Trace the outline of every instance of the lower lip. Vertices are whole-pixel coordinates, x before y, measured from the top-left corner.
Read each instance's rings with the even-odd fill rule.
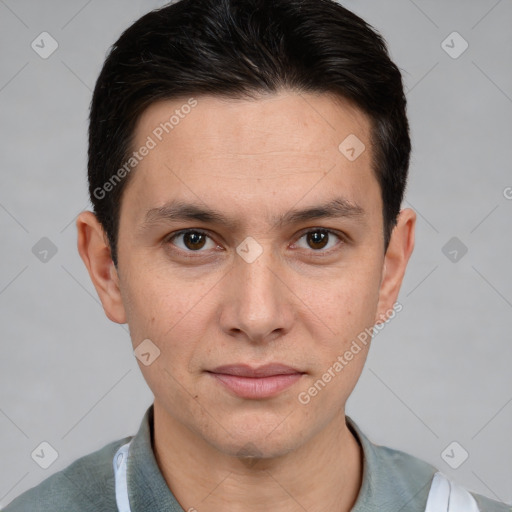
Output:
[[[219,374],[210,372],[216,379],[233,392],[240,397],[244,398],[255,399],[268,398],[276,395],[290,387],[301,378],[302,374],[298,373],[282,375],[276,375],[264,377],[244,377],[225,374]]]

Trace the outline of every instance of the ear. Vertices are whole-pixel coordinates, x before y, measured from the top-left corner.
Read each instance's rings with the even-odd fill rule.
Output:
[[[111,257],[111,252],[106,235],[95,214],[89,211],[83,211],[78,217],[76,223],[78,235],[77,245],[79,253],[88,271],[103,306],[106,315],[111,321],[122,324],[126,322],[126,315],[120,291],[118,274]]]
[[[382,275],[375,323],[379,324],[385,322],[397,299],[408,262],[414,247],[414,241],[416,217],[416,213],[411,209],[405,209],[400,212],[397,223],[392,232],[389,244],[384,259]]]

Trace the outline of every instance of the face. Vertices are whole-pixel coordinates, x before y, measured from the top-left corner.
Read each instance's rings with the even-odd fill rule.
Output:
[[[124,192],[120,217],[117,272],[110,267],[112,282],[99,291],[107,314],[113,321],[128,322],[134,349],[144,346],[151,364],[138,363],[160,409],[177,424],[225,454],[234,455],[247,448],[265,456],[276,456],[289,452],[314,437],[344,412],[344,406],[361,373],[370,344],[358,342],[359,350],[353,348],[358,336],[392,311],[413,242],[411,212],[395,229],[388,253],[384,256],[381,190],[371,169],[370,123],[363,112],[330,96],[284,92],[254,100],[237,100],[198,96],[192,108],[183,108],[189,99],[154,103],[143,114],[135,130],[134,148],[152,146],[136,167]],[[221,366],[228,365],[256,368],[270,364],[285,365],[288,369],[267,369],[274,376],[257,379],[223,374]],[[161,126],[178,110],[178,120],[167,133]],[[339,146],[351,134],[351,145]],[[274,377],[285,370],[291,374]]]

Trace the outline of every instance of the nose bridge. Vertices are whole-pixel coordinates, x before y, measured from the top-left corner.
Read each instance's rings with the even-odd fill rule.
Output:
[[[265,308],[266,304],[268,308],[271,302],[276,301],[276,294],[279,293],[276,277],[275,261],[270,244],[266,245],[257,241],[253,238],[249,237],[237,247],[238,258],[235,271],[238,277],[239,286],[241,294],[240,300],[250,304],[259,305]]]
[[[237,248],[237,256],[235,260],[233,272],[233,284],[231,288],[232,300],[231,305],[230,328],[243,331],[251,339],[261,339],[270,334],[277,329],[287,329],[286,321],[289,316],[284,312],[288,308],[286,296],[286,288],[277,276],[280,272],[276,265],[277,260],[272,253],[271,244],[266,244],[248,236]]]

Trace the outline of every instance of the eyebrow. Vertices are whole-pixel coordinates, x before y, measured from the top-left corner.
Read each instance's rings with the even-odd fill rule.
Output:
[[[147,211],[143,223],[139,226],[138,231],[142,232],[159,223],[193,220],[205,223],[221,225],[231,230],[236,230],[241,222],[230,218],[219,212],[197,204],[176,200],[165,204],[161,207],[153,208]],[[352,218],[360,222],[364,220],[366,212],[361,206],[342,197],[337,197],[326,203],[309,207],[304,209],[294,209],[269,220],[277,229],[285,225],[291,225],[312,220],[327,218]]]

